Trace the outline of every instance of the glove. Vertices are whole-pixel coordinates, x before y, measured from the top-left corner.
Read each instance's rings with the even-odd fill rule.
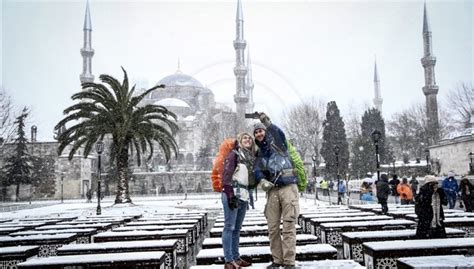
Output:
[[[259,116],[259,120],[267,127],[271,125],[271,121],[269,117],[263,112],[261,112]]]
[[[261,183],[261,187],[263,191],[268,192],[269,190],[273,188],[274,184],[269,181],[265,179],[262,179],[260,185]]]
[[[228,199],[228,204],[230,209],[232,210],[238,208],[239,206],[239,199],[235,196],[233,196],[229,201]]]
[[[228,185],[224,185],[223,187],[223,191],[226,195],[228,201],[230,201],[231,198],[234,197],[233,187]]]

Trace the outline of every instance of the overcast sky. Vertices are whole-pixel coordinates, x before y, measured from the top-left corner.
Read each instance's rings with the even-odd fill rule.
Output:
[[[382,91],[384,117],[389,120],[391,115],[415,103],[424,101],[422,90],[424,83],[423,69],[420,62],[423,51],[422,29],[423,0],[379,1],[255,1],[243,0],[245,38],[250,48],[255,86],[254,97],[258,107],[267,111],[279,123],[283,111],[302,100],[313,96],[336,101],[344,115],[350,107],[371,104],[374,96],[373,78],[374,58],[377,58]],[[235,89],[234,66],[235,56],[234,52],[236,1],[134,1],[90,0],[92,22],[93,72],[97,79],[103,72],[121,78],[120,66],[124,66],[133,80],[146,80],[151,87],[162,78],[175,72],[180,58],[182,72],[193,76],[213,91],[217,101],[231,103]],[[80,50],[83,40],[83,26],[86,1],[2,0],[1,38],[2,61],[0,82],[12,97],[17,107],[28,106],[33,110],[29,123],[38,125],[38,140],[52,140],[52,128],[62,117],[62,110],[71,103],[70,96],[80,89],[79,75],[82,69]],[[472,39],[474,34],[472,1],[446,0],[442,1],[427,1],[429,19],[433,35],[433,51],[437,58],[436,81],[440,88],[439,101],[441,106],[446,92],[461,82],[472,83],[474,61]]]

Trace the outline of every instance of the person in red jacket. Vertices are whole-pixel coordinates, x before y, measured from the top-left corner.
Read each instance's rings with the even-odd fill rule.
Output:
[[[404,176],[402,179],[402,183],[398,184],[397,189],[397,191],[400,196],[401,203],[402,205],[411,204],[413,203],[413,193],[410,186],[409,187],[407,177]]]

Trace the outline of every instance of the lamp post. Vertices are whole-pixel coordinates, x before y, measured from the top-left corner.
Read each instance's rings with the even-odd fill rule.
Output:
[[[379,151],[378,144],[381,137],[381,135],[380,131],[376,130],[374,130],[371,134],[371,136],[375,146],[376,161],[377,177],[377,181],[380,180],[380,168]]]
[[[63,182],[65,173],[63,172],[61,172],[61,203],[63,203]]]
[[[96,215],[101,215],[101,207],[100,203],[101,195],[101,155],[103,152],[104,148],[104,144],[101,140],[96,143],[96,149],[98,156],[98,180],[97,199],[98,203],[97,206]]]
[[[337,185],[339,188],[339,183],[340,179],[339,174],[339,158],[340,148],[337,144],[335,147],[334,145],[334,151],[336,159],[336,179]],[[337,191],[338,203],[338,204],[342,203],[341,197],[340,196],[339,191]]]
[[[474,157],[474,153],[472,152],[469,153],[470,161],[470,174],[474,174],[474,165],[473,161]]]
[[[427,174],[430,174],[431,173],[430,169],[431,171],[430,166],[430,154],[429,149],[425,149],[425,153],[426,163]]]
[[[316,165],[317,158],[316,154],[313,154],[311,158],[312,158],[313,164],[313,175],[314,185],[313,185],[315,193],[315,204],[318,197],[318,191],[316,183],[317,183],[316,180],[316,170],[317,172]]]

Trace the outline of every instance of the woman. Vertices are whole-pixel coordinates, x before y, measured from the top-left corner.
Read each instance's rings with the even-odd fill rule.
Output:
[[[239,248],[240,230],[248,207],[249,193],[248,187],[250,182],[254,182],[253,177],[253,168],[255,160],[255,147],[252,136],[247,133],[241,133],[238,137],[234,147],[225,160],[222,185],[223,184],[222,200],[224,211],[224,227],[222,235],[222,241],[224,253],[225,265],[224,269],[230,269],[250,266],[251,263],[242,259],[239,253]]]
[[[464,203],[466,212],[472,212],[472,207],[474,194],[473,191],[473,186],[469,181],[467,177],[463,177],[460,183],[460,186],[461,198]]]
[[[400,195],[401,199],[401,204],[404,205],[412,204],[413,202],[413,194],[411,188],[408,184],[408,180],[407,177],[404,176],[402,179],[402,183],[400,183],[397,187],[397,191]]]
[[[425,177],[425,183],[420,189],[419,193],[416,198],[415,211],[418,218],[418,224],[416,232],[416,237],[420,239],[435,238],[446,238],[446,233],[444,223],[444,218],[443,205],[447,205],[447,198],[442,188],[438,187],[438,180],[433,176],[429,175]]]

